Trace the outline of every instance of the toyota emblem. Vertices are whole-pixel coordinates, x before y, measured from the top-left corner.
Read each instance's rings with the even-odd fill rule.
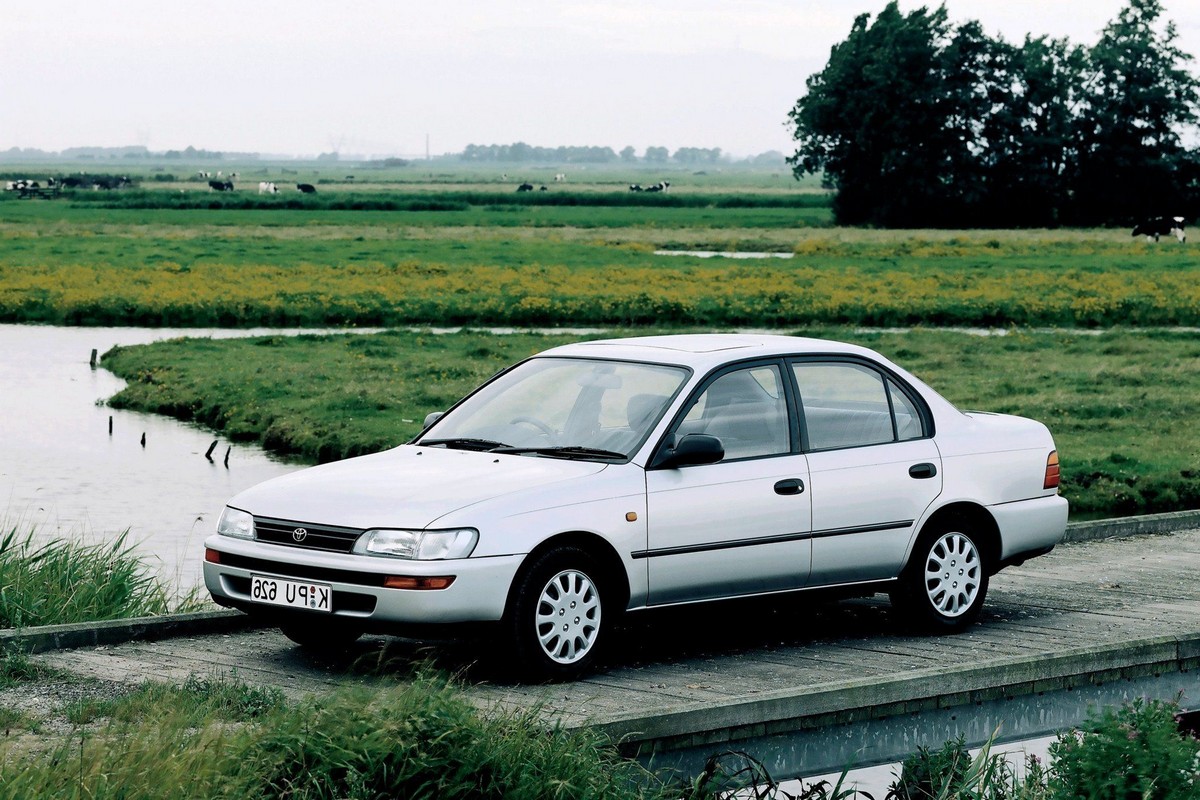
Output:
[[[296,528],[292,533],[292,537],[294,541],[298,543],[304,541],[308,534],[308,531],[304,528]]]

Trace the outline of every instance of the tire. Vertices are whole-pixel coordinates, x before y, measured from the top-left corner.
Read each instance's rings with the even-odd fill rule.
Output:
[[[977,534],[961,519],[952,519],[924,531],[919,538],[912,557],[891,595],[893,606],[919,628],[935,632],[958,632],[968,627],[979,617],[989,585],[989,574]]]
[[[360,638],[363,632],[357,626],[335,619],[298,619],[280,624],[280,631],[290,640],[303,648],[318,651],[335,651],[344,650]]]
[[[551,550],[539,555],[520,572],[514,585],[505,619],[505,631],[508,642],[515,647],[515,677],[522,680],[566,681],[576,679],[590,669],[609,639],[617,609],[604,607],[604,602],[609,598],[607,584],[597,561],[582,548],[569,546]]]

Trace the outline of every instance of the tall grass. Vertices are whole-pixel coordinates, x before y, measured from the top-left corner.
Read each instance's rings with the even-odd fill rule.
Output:
[[[9,739],[0,744],[0,798],[205,798],[288,798],[292,800],[374,800],[378,798],[598,798],[666,797],[665,788],[637,764],[621,758],[612,745],[595,734],[548,728],[531,713],[477,712],[447,680],[421,675],[413,683],[372,692],[362,688],[344,689],[290,706],[266,704],[250,713],[237,706],[212,707],[197,691],[159,692],[164,702],[147,706],[144,697],[121,703],[107,722],[35,748]]]
[[[127,540],[127,532],[106,543],[88,544],[60,539],[39,542],[33,531],[23,533],[13,525],[0,541],[0,628],[18,628],[68,623],[135,618],[196,609],[201,605],[195,595],[177,596],[153,573]]]

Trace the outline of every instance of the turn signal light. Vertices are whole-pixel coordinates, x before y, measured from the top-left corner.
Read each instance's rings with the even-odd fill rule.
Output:
[[[1057,451],[1052,451],[1047,458],[1046,468],[1043,489],[1049,489],[1058,488],[1060,484],[1060,470],[1059,459]]]
[[[205,561],[209,563],[220,564],[220,552],[210,548],[205,548]]]
[[[418,590],[439,590],[448,588],[455,580],[456,576],[387,576],[384,581],[384,588]]]

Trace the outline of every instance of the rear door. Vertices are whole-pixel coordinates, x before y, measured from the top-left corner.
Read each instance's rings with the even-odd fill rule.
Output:
[[[942,490],[941,458],[932,439],[932,418],[917,394],[874,364],[862,361],[805,359],[791,364],[798,389],[804,447],[808,460],[812,509],[812,586],[887,579],[897,575],[917,522]]]

